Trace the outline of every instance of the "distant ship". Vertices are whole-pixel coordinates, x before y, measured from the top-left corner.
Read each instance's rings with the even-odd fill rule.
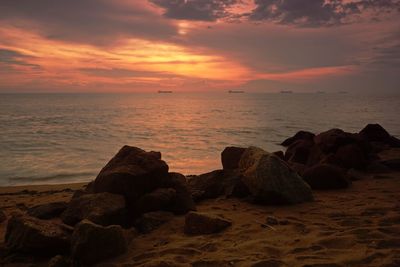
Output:
[[[228,93],[244,93],[244,91],[240,90],[229,90]]]
[[[163,94],[168,93],[173,93],[173,91],[163,90],[159,90],[158,93],[165,93]]]
[[[283,90],[281,91],[280,92],[280,93],[285,94],[291,94],[294,92],[290,90]]]

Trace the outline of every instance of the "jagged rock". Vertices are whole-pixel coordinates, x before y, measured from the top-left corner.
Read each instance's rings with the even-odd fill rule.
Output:
[[[144,195],[136,202],[136,206],[135,210],[137,210],[139,215],[140,214],[153,211],[163,210],[167,210],[172,204],[172,203],[176,197],[176,193],[175,189],[171,188],[158,188],[152,192]]]
[[[175,197],[172,202],[168,209],[176,214],[184,214],[188,212],[188,211],[192,211],[196,210],[195,204],[192,197],[189,189],[187,180],[185,176],[179,173],[169,173],[169,179],[167,186],[172,188],[176,191]]]
[[[316,134],[310,133],[312,132],[303,131],[299,131],[293,136],[285,140],[281,143],[282,146],[286,146],[287,147],[291,145],[295,142],[299,140],[305,140],[312,141],[315,135]]]
[[[226,147],[221,154],[221,158],[223,169],[237,169],[241,157],[245,149],[246,148],[236,147]]]
[[[400,140],[389,134],[381,125],[377,124],[368,124],[367,126],[362,129],[359,133],[360,136],[364,138],[370,142],[378,142],[386,144],[392,147],[400,147]]]
[[[365,154],[359,146],[355,144],[349,144],[339,147],[335,154],[335,157],[340,163],[343,167],[348,169],[353,168],[363,170],[361,169],[366,169],[368,161],[366,156]]]
[[[344,146],[344,145],[353,143],[355,142],[355,138],[353,134],[342,131],[344,130],[338,129],[333,129],[326,131],[319,134],[314,137],[314,141],[316,145],[320,147],[321,150],[325,153],[335,153],[340,146]]]
[[[306,170],[303,176],[305,181],[310,185],[312,189],[320,190],[341,189],[346,188],[351,184],[346,178],[343,172],[340,168],[331,165],[325,164],[318,164]]]
[[[2,223],[7,220],[7,217],[3,210],[0,209],[0,223]]]
[[[173,214],[171,212],[161,211],[158,211],[154,212],[149,212],[144,214],[135,221],[135,226],[138,230],[139,232],[144,233],[148,233],[156,229],[163,224],[169,221],[173,218]]]
[[[5,243],[8,248],[13,251],[30,253],[51,255],[62,254],[68,252],[70,241],[70,232],[68,228],[60,224],[52,222],[40,220],[36,218],[20,214],[16,214],[9,219],[5,236]]]
[[[49,219],[57,217],[63,212],[66,210],[68,204],[65,202],[55,202],[51,203],[48,203],[40,205],[35,206],[27,209],[27,211],[29,215],[40,219]]]
[[[71,252],[72,258],[80,263],[90,265],[125,253],[128,245],[124,235],[123,229],[119,226],[113,225],[105,227],[96,224],[88,220],[83,220],[76,226],[71,239]]]
[[[194,235],[212,234],[220,232],[228,227],[232,225],[232,222],[224,218],[210,214],[206,213],[193,212],[189,212],[185,217],[185,223],[184,230],[185,234]]]
[[[225,195],[226,196],[236,196],[236,193],[241,194],[239,193],[246,194],[246,190],[245,186],[241,182],[241,175],[239,170],[216,170],[211,172],[195,176],[190,177],[188,181],[189,186],[192,196],[195,201],[199,201],[205,199],[214,198]]]
[[[306,164],[308,160],[310,153],[311,150],[314,145],[314,142],[309,140],[298,140],[290,145],[286,151],[285,156],[285,160],[289,162],[293,162],[302,164]]]
[[[241,170],[243,174],[242,181],[248,188],[251,194],[257,202],[265,204],[294,204],[313,200],[311,189],[302,179],[299,175],[295,172],[283,161],[274,155],[256,147],[249,147],[244,153],[239,164]]]
[[[123,196],[104,192],[106,193],[89,194],[85,194],[79,197],[73,198],[69,204],[67,209],[61,214],[61,218],[64,223],[70,225],[74,225],[84,219],[88,219],[95,223],[102,225],[121,224],[125,223],[126,210],[125,207],[125,201]]]
[[[93,191],[97,193],[102,192],[106,192],[123,195],[126,199],[128,207],[134,207],[134,203],[142,196],[147,193],[149,193],[160,187],[164,187],[168,180],[168,166],[161,158],[161,153],[152,151],[148,152],[136,147],[124,146],[107,164],[99,173],[93,184]]]

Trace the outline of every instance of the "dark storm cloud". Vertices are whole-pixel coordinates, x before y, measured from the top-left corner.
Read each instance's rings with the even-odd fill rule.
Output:
[[[18,52],[13,50],[4,49],[0,49],[0,64],[8,68],[13,68],[11,67],[17,65],[22,66],[26,66],[38,69],[41,67],[38,65],[29,63],[28,60],[33,57]]]
[[[371,12],[375,14],[374,18],[382,14],[400,11],[400,1],[394,0],[366,0],[347,2],[340,0],[306,0],[302,1],[298,0],[255,0],[256,7],[249,15],[250,19],[256,21],[263,21],[263,20],[275,22],[281,24],[286,24],[307,27],[330,26],[345,24],[357,21],[363,13]]]
[[[81,0],[77,1],[65,0],[2,0],[0,3],[0,22],[4,25],[22,27],[31,30],[35,30],[39,31],[50,39],[56,39],[68,41],[105,45],[115,42],[120,37],[131,37],[151,39],[165,39],[176,33],[175,27],[168,23],[159,16],[147,8],[143,2],[112,1],[102,0]]]
[[[223,18],[230,14],[225,10],[234,4],[238,3],[238,0],[151,0],[149,1],[165,10],[164,16],[168,18],[177,19],[191,20],[206,21],[214,21],[218,19]]]

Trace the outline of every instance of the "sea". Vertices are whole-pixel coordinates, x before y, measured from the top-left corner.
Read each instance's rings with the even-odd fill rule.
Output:
[[[340,128],[350,132],[359,132],[367,123],[379,123],[393,135],[400,138],[400,95],[375,95],[344,93],[211,93],[173,93],[91,94],[0,94],[0,186],[81,182],[93,180],[101,169],[123,145],[136,146],[146,150],[160,151],[164,160],[168,163],[170,170],[186,174],[199,174],[221,168],[220,154],[226,146],[258,146],[272,152],[285,149],[278,144],[301,129],[317,133],[333,128]]]

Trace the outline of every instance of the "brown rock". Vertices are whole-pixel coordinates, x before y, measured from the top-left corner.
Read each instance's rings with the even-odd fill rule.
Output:
[[[245,149],[246,148],[236,147],[226,147],[221,154],[221,159],[224,171],[226,169],[234,169],[238,168],[238,165],[241,157]]]
[[[79,197],[72,199],[67,208],[61,215],[61,218],[64,223],[70,225],[74,225],[84,219],[88,219],[95,223],[106,226],[106,225],[117,224],[124,224],[125,222],[126,211],[125,206],[125,201],[123,196],[104,192],[106,193],[89,194],[85,194]]]
[[[378,142],[390,145],[392,147],[400,147],[400,140],[389,134],[381,125],[377,124],[368,124],[367,126],[362,129],[359,133],[360,136],[364,138],[370,142]]]
[[[303,176],[304,180],[310,185],[312,189],[321,190],[339,189],[346,188],[351,184],[346,178],[343,172],[340,168],[331,165],[325,164],[318,164],[306,170]]]
[[[335,154],[336,159],[340,162],[342,166],[348,169],[353,168],[361,170],[366,169],[368,162],[367,158],[363,151],[358,145],[354,144],[350,144],[339,147]]]
[[[76,226],[71,239],[71,253],[74,260],[80,263],[90,265],[106,259],[113,258],[126,252],[127,248],[127,242],[124,236],[123,230],[120,226],[114,225],[105,227],[95,224],[88,220],[84,220]]]
[[[152,192],[144,195],[136,202],[136,209],[134,209],[138,211],[138,214],[140,214],[148,212],[162,210],[166,210],[172,205],[174,200],[176,197],[176,193],[175,189],[171,188],[158,188]]]
[[[314,145],[313,141],[307,140],[298,140],[290,145],[286,151],[285,156],[285,160],[289,162],[293,162],[302,164],[306,164],[308,160],[310,153],[311,150]]]
[[[144,233],[148,233],[156,229],[163,224],[169,221],[173,218],[173,214],[170,212],[161,211],[157,211],[155,212],[149,212],[142,215],[135,222],[135,226],[139,232]]]
[[[51,202],[53,203],[48,203],[40,205],[35,206],[28,209],[27,211],[29,215],[40,219],[49,219],[57,217],[67,208],[67,203],[65,202]]]
[[[184,230],[185,234],[194,235],[212,234],[220,232],[232,225],[232,222],[224,218],[206,213],[193,212],[189,212],[185,218],[185,225]]]
[[[169,179],[167,186],[168,186],[174,189],[176,193],[174,198],[169,208],[167,209],[177,214],[185,214],[189,211],[193,211],[196,210],[195,204],[191,195],[186,177],[179,173],[169,173]]]
[[[97,193],[102,192],[106,192],[123,195],[126,199],[128,207],[132,207],[135,202],[142,196],[155,190],[156,189],[164,186],[168,180],[168,166],[165,162],[161,160],[161,153],[157,152],[148,152],[136,147],[124,146],[107,164],[99,173],[93,184],[93,191]]]
[[[285,140],[281,143],[282,146],[286,146],[287,147],[291,145],[295,142],[299,140],[305,140],[312,141],[315,135],[316,134],[310,133],[312,132],[303,131],[299,131],[293,136]]]
[[[339,129],[332,129],[325,132],[323,132],[315,136],[314,139],[315,144],[320,147],[321,151],[325,153],[335,153],[337,149],[341,146],[352,143],[354,143],[354,136],[350,133],[344,132],[343,130]]]
[[[36,218],[20,214],[18,214],[13,216],[9,219],[5,236],[5,243],[8,248],[13,251],[30,253],[51,255],[62,254],[67,252],[69,248],[70,234],[67,227],[64,227],[60,224],[52,222],[40,220]]]
[[[2,223],[7,220],[7,216],[6,215],[2,209],[0,209],[0,223]]]

